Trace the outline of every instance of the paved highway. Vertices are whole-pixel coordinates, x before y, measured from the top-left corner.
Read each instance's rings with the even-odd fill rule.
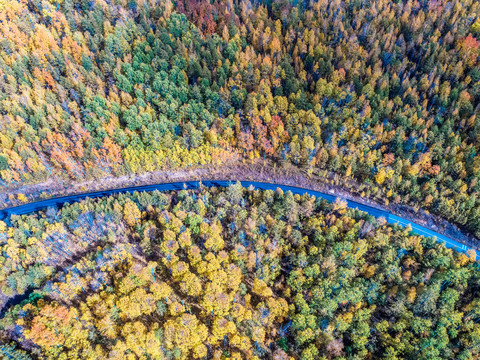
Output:
[[[34,202],[19,206],[0,210],[0,219],[8,222],[11,215],[21,215],[26,214],[53,206],[61,206],[66,203],[70,203],[82,200],[88,198],[95,198],[122,193],[131,193],[135,191],[154,191],[152,190],[164,191],[188,189],[197,189],[200,185],[199,181],[166,183],[132,187],[80,194],[55,198]],[[436,238],[437,240],[445,243],[446,247],[454,249],[458,251],[465,252],[471,248],[451,238],[436,232],[430,229],[405,219],[392,214],[388,211],[349,200],[347,200],[348,207],[352,208],[356,208],[369,214],[375,217],[384,217],[389,223],[396,224],[406,227],[410,225],[414,233],[428,237]],[[280,187],[284,192],[289,191],[295,194],[308,194],[331,202],[335,201],[336,196],[312,190],[296,187],[269,183],[242,181],[242,186],[247,187],[252,186],[257,189],[268,189],[275,190]],[[229,181],[205,180],[200,183],[205,186],[212,187],[218,186],[225,187],[233,183]],[[480,251],[475,250],[478,256],[480,257]]]

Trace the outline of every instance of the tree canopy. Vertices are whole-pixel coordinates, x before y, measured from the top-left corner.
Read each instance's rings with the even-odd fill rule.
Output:
[[[69,359],[310,359],[473,359],[479,356],[479,303],[480,270],[474,252],[456,253],[433,239],[414,235],[410,231],[342,205],[341,201],[330,204],[322,200],[281,191],[244,189],[238,184],[228,187],[164,193],[157,192],[111,196],[12,218],[11,224],[0,223],[0,280],[3,308],[0,323],[1,356],[20,358]]]
[[[305,1],[287,0],[275,1],[111,0],[3,0],[0,4],[0,186],[5,188],[42,182],[52,177],[72,181],[213,164],[227,164],[241,156],[248,158],[268,157],[277,162],[291,163],[321,175],[328,171],[340,175],[343,180],[354,179],[368,187],[366,194],[427,209],[480,236],[479,158],[479,71],[480,2],[471,0],[435,1]]]

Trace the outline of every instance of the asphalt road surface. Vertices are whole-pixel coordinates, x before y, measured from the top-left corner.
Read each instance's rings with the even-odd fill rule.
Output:
[[[200,185],[199,181],[166,183],[124,188],[79,194],[55,198],[34,202],[19,206],[0,210],[0,220],[9,221],[11,215],[23,215],[53,206],[60,207],[64,204],[79,201],[88,198],[95,198],[122,193],[131,193],[135,191],[166,191],[188,189],[197,189]],[[453,239],[418,224],[392,214],[388,211],[349,200],[347,200],[348,208],[356,208],[378,218],[383,216],[389,223],[401,225],[403,227],[411,226],[412,230],[416,234],[434,238],[438,241],[444,242],[446,247],[454,249],[461,252],[465,252],[471,248]],[[257,189],[265,189],[275,190],[280,187],[284,192],[290,191],[294,194],[308,194],[331,202],[335,201],[336,196],[312,190],[296,187],[269,183],[242,181],[242,186],[247,187],[252,186]],[[232,181],[205,180],[200,183],[205,186],[212,187],[216,186],[225,187],[233,183]],[[479,257],[480,251],[475,250]]]

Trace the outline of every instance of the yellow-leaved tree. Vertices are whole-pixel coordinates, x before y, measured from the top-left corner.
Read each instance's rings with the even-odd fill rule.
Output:
[[[139,222],[141,218],[141,213],[136,204],[129,200],[125,203],[124,208],[124,218],[126,222],[129,226],[133,226],[139,223]]]

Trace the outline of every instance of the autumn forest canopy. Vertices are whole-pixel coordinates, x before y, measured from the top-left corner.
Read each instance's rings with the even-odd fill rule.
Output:
[[[227,187],[163,193],[157,191],[119,195],[84,201],[23,216],[13,216],[10,225],[0,221],[0,284],[1,288],[0,353],[7,359],[251,359],[299,360],[336,359],[476,359],[480,354],[480,269],[474,253],[457,253],[432,239],[414,235],[408,230],[346,207],[343,201],[332,203],[306,195],[294,195],[290,192],[246,189],[238,183]]]
[[[0,0],[0,207],[33,200],[18,191],[56,182],[69,186],[130,177],[135,180],[159,173],[179,173],[202,167],[219,169],[236,164],[270,166],[334,182],[341,189],[380,203],[427,211],[480,239],[480,2],[475,0],[319,0]],[[475,359],[480,357],[480,271],[475,252],[456,253],[435,241],[350,208],[342,200],[332,204],[306,195],[242,188],[238,183],[227,188],[122,194],[87,200],[0,221],[0,359],[112,359],[143,360],[206,359],[345,360],[368,359]]]
[[[43,182],[52,177],[73,181],[206,165],[220,166],[239,158],[268,158],[279,164],[289,163],[319,175],[331,172],[369,187],[366,196],[376,196],[393,202],[420,206],[480,236],[480,156],[479,87],[480,3],[476,1],[357,1],[277,1],[63,0],[0,0],[0,185],[5,191],[12,187]]]

